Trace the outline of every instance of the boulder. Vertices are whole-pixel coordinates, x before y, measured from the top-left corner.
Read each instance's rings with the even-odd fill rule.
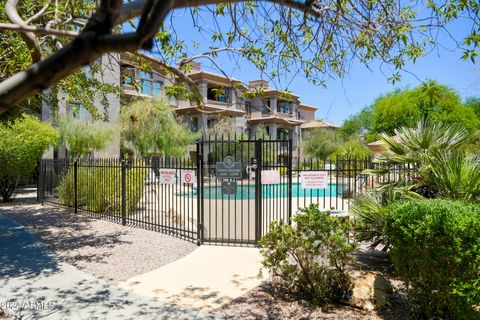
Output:
[[[355,307],[367,310],[378,310],[385,306],[388,303],[390,296],[393,292],[392,286],[389,280],[381,274],[377,272],[373,272],[357,270],[353,270],[349,272],[351,284],[350,285],[350,295],[347,300],[346,303]]]

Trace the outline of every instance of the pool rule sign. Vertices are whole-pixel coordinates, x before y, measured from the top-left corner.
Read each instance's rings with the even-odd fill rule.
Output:
[[[326,189],[327,187],[328,173],[325,171],[305,171],[301,173],[301,175],[300,180],[302,188],[305,189]]]
[[[241,162],[235,162],[233,157],[229,156],[228,156],[224,158],[223,162],[217,162],[216,165],[216,175],[217,179],[241,179],[242,177],[242,167]]]
[[[233,157],[227,155],[222,162],[216,162],[216,175],[217,179],[242,179],[242,166],[241,162],[236,162]],[[237,183],[232,181],[223,181],[221,185],[221,189],[223,194],[236,194],[237,188]]]

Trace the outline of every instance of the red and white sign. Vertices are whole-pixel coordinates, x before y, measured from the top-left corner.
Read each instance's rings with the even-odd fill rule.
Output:
[[[262,170],[261,173],[261,183],[264,184],[279,184],[280,182],[280,172],[277,170]]]
[[[181,175],[181,183],[191,184],[196,183],[196,174],[195,170],[182,170]]]
[[[301,173],[301,179],[300,177],[301,187],[304,189],[326,189],[328,185],[328,172],[324,171],[305,171]]]
[[[175,184],[176,182],[176,170],[174,169],[159,169],[159,180],[161,184]]]

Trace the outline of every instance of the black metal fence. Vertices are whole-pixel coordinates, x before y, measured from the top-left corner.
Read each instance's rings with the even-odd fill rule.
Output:
[[[269,229],[272,221],[283,221],[289,223],[292,216],[301,208],[316,202],[320,208],[347,212],[351,198],[368,189],[385,182],[411,179],[416,169],[408,165],[391,165],[384,173],[373,177],[364,173],[366,169],[381,169],[369,159],[292,159],[292,140],[212,140],[200,140],[190,158],[180,159],[164,158],[121,160],[117,159],[65,160],[43,160],[39,163],[38,178],[38,200],[72,207],[77,212],[127,225],[140,227],[165,233],[199,243],[240,244],[255,244]]]
[[[136,159],[128,161],[116,159],[75,160],[41,160],[38,190],[38,201],[63,205],[74,208],[75,212],[79,212],[93,217],[110,220],[125,225],[135,226],[162,232],[193,241],[198,241],[197,218],[194,198],[188,195],[196,193],[196,183],[183,183],[178,179],[173,179],[165,183],[157,178],[161,171],[172,171],[174,176],[181,175],[185,172],[196,171],[195,165],[189,159]]]

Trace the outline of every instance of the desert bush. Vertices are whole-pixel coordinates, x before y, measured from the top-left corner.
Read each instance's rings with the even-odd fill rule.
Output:
[[[438,154],[431,160],[433,176],[433,182],[437,190],[439,196],[446,198],[461,200],[475,201],[480,198],[480,165],[478,157],[460,152],[450,154]]]
[[[164,96],[159,96],[154,99],[139,99],[134,101],[129,105],[122,108],[119,120],[119,124],[124,140],[130,142],[131,144],[140,155],[146,158],[152,156],[175,156],[179,157],[187,154],[187,146],[195,141],[200,136],[196,133],[190,131],[188,124],[178,117],[171,107],[168,99]]]
[[[431,319],[480,319],[480,313],[471,307],[480,304],[480,206],[457,201],[436,199],[413,202],[406,202],[394,205],[390,209],[387,217],[386,226],[387,236],[391,244],[391,257],[398,275],[406,282],[410,302],[419,315]]]
[[[350,206],[350,210],[354,216],[354,231],[357,240],[368,242],[371,249],[375,249],[381,246],[383,251],[388,250],[390,244],[386,236],[385,226],[389,205],[404,200],[411,200],[409,201],[424,199],[415,192],[410,191],[408,187],[389,184],[369,190],[355,197]]]
[[[307,208],[301,209],[299,214],[292,218],[293,226],[280,221],[273,222],[270,227],[270,232],[260,240],[262,246],[261,253],[263,257],[262,265],[272,276],[275,285],[283,292],[287,294],[297,294],[306,299],[316,306],[328,302],[340,301],[346,294],[348,290],[348,277],[346,273],[346,265],[350,261],[352,253],[356,247],[348,241],[348,223],[341,223],[338,219],[331,216],[329,212],[320,212],[316,203]]]
[[[326,158],[330,156],[333,152],[339,148],[343,141],[339,134],[335,130],[324,128],[317,128],[306,133],[303,139],[303,145],[302,147],[306,155],[315,158]]]
[[[352,140],[346,142],[334,151],[330,157],[333,161],[337,157],[343,160],[356,160],[367,159],[371,155],[370,151],[367,147],[364,142],[357,140]]]
[[[83,208],[90,211],[113,214],[120,214],[121,210],[121,164],[117,163],[114,165],[96,167],[80,162],[77,172],[77,199],[79,208]],[[127,215],[133,213],[138,203],[143,196],[144,186],[144,181],[147,176],[147,171],[139,161],[135,161],[132,167],[126,169],[126,211]],[[60,201],[63,205],[74,207],[74,171],[72,166],[59,186],[58,192]]]
[[[115,126],[110,123],[97,121],[97,123],[87,119],[78,119],[71,116],[61,116],[56,119],[58,129],[64,142],[68,144],[69,151],[74,158],[80,158],[87,155],[94,150],[102,150],[108,147],[108,144],[115,138],[116,132]]]
[[[450,123],[438,122],[428,118],[424,118],[418,122],[416,127],[402,127],[395,130],[396,136],[392,137],[387,134],[382,134],[380,138],[386,151],[385,153],[378,155],[376,161],[381,165],[387,165],[381,171],[386,174],[389,170],[383,170],[394,164],[399,164],[404,166],[407,164],[411,165],[415,170],[414,175],[416,180],[412,180],[416,191],[426,197],[436,197],[435,180],[433,169],[436,166],[435,161],[439,154],[454,154],[462,152],[465,147],[473,140],[476,134],[469,131],[457,123]],[[371,173],[375,173],[374,169]]]
[[[17,184],[19,178],[31,175],[35,170],[37,162],[48,147],[55,144],[59,138],[58,133],[54,130],[50,124],[43,122],[32,116],[27,115],[23,115],[10,123],[4,123],[0,124],[0,194],[2,201],[6,202],[10,201]]]

